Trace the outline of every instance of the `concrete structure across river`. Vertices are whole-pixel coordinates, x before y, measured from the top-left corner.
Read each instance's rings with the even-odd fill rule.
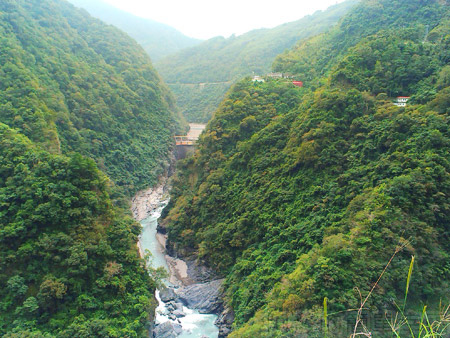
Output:
[[[205,128],[207,124],[203,124],[189,123],[190,129],[186,136],[175,136],[176,146],[176,159],[182,159],[186,157],[193,152],[197,143],[199,137]]]

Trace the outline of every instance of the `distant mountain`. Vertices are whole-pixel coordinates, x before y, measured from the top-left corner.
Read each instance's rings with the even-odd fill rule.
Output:
[[[293,47],[298,41],[321,33],[333,26],[359,1],[351,0],[339,4],[335,5],[324,11],[320,11],[294,22],[284,24],[272,29],[263,29],[255,30],[239,36],[233,36],[227,39],[220,37],[213,38],[194,47],[179,52],[175,55],[167,57],[155,63],[156,68],[177,96],[178,105],[189,122],[207,122],[217,108],[225,93],[233,83],[245,76],[256,74],[264,74],[270,71],[272,63],[275,57],[287,49]]]
[[[100,19],[119,28],[127,33],[139,43],[151,57],[154,62],[164,57],[175,53],[182,49],[194,46],[201,42],[200,40],[188,37],[183,34],[174,28],[164,24],[149,19],[141,18],[116,8],[101,0],[67,0],[71,3],[88,11],[91,15]]]

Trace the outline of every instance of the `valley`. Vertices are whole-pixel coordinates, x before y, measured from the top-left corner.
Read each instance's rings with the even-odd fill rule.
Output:
[[[167,255],[165,246],[166,238],[164,234],[157,232],[159,219],[162,210],[168,203],[168,187],[163,179],[163,183],[150,191],[147,191],[146,198],[135,197],[132,207],[135,219],[141,222],[143,230],[139,240],[139,245],[142,257],[150,253],[150,264],[153,269],[161,268],[169,272],[168,278],[162,281],[161,289],[156,292],[156,297],[160,305],[156,309],[155,327],[152,331],[156,337],[166,336],[171,334],[184,338],[204,336],[209,337],[219,337],[219,328],[214,324],[217,319],[216,315],[207,313],[213,311],[217,312],[221,305],[214,305],[220,303],[217,285],[210,289],[208,283],[214,283],[210,276],[206,275],[200,278],[190,270],[195,269],[191,261],[189,269],[185,261]],[[185,292],[186,288],[198,288],[202,290],[201,294],[195,293],[190,295]],[[195,304],[193,308],[186,307],[190,304]],[[202,310],[200,314],[198,309]]]
[[[0,0],[0,336],[7,338],[265,338],[448,337],[450,326],[450,4],[448,0],[375,0],[345,1],[294,22],[226,38],[217,37],[204,41],[189,38],[167,26],[123,12],[102,1],[70,0],[83,10],[63,0]]]

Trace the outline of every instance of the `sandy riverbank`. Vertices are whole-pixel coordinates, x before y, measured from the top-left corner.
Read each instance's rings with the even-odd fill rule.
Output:
[[[132,204],[131,209],[133,216],[137,221],[141,221],[148,217],[160,207],[163,202],[168,199],[167,178],[163,176],[155,187],[146,189],[138,192],[132,200]],[[188,274],[188,266],[183,260],[164,255],[169,269],[169,280],[171,284],[182,286],[189,285],[193,283]],[[157,233],[156,237],[164,253],[167,240],[167,236],[163,234]],[[144,257],[144,251],[140,242],[137,243],[137,244],[141,257]]]

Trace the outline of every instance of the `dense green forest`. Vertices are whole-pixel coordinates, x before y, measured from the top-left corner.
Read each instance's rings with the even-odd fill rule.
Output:
[[[45,146],[49,151],[67,153],[75,151],[94,159],[115,183],[131,192],[152,184],[164,169],[172,146],[172,138],[180,118],[176,112],[172,95],[154,70],[148,57],[139,45],[122,32],[91,17],[86,13],[63,1],[1,1],[0,6],[0,121],[19,130],[33,141]]]
[[[164,215],[171,247],[184,255],[194,255],[226,277],[225,290],[228,304],[234,309],[236,316],[234,331],[230,337],[325,337],[323,300],[327,298],[329,337],[349,337],[355,324],[356,312],[362,297],[366,297],[394,253],[394,258],[365,306],[366,314],[380,319],[371,329],[374,337],[392,337],[384,314],[397,312],[394,302],[402,308],[411,256],[415,255],[414,272],[409,291],[407,309],[420,315],[422,303],[438,312],[439,304],[449,304],[450,258],[450,173],[449,93],[450,89],[450,12],[448,2],[428,0],[365,0],[348,14],[329,32],[305,41],[276,59],[274,69],[292,74],[304,80],[305,88],[298,88],[277,79],[255,84],[248,78],[234,85],[208,125],[194,156],[180,163],[169,206]],[[397,107],[393,103],[397,95],[412,96],[407,107]]]
[[[113,206],[109,196],[109,180],[98,170],[94,161],[77,154],[67,156],[52,154],[35,145],[28,138],[0,123],[0,318],[0,336],[5,337],[69,337],[144,337],[150,314],[154,307],[153,292],[155,285],[151,280],[137,251],[136,242],[141,229],[131,218],[124,216],[125,212]]]
[[[148,324],[155,307],[153,295],[156,283],[150,278],[135,244],[142,229],[129,215],[128,205],[123,203],[124,196],[153,183],[167,167],[175,130],[182,127],[172,96],[153,68],[147,54],[124,33],[95,19],[62,0],[0,0],[0,336],[44,338],[141,337],[148,336]]]
[[[246,75],[263,75],[269,72],[274,58],[285,50],[295,45],[299,40],[311,37],[325,31],[336,24],[338,20],[356,4],[358,0],[350,0],[331,7],[325,11],[319,11],[298,21],[287,23],[271,29],[264,29],[254,30],[239,36],[233,36],[229,38],[217,37],[204,42],[194,47],[183,50],[174,55],[159,60],[155,65],[176,96],[178,105],[186,118],[190,122],[207,122],[219,105],[230,86]]]
[[[73,4],[86,10],[93,16],[98,18],[121,29],[137,41],[151,57],[154,62],[164,57],[174,54],[182,49],[194,46],[202,42],[199,40],[185,36],[174,28],[164,24],[148,19],[141,18],[116,8],[101,0],[68,0]]]

